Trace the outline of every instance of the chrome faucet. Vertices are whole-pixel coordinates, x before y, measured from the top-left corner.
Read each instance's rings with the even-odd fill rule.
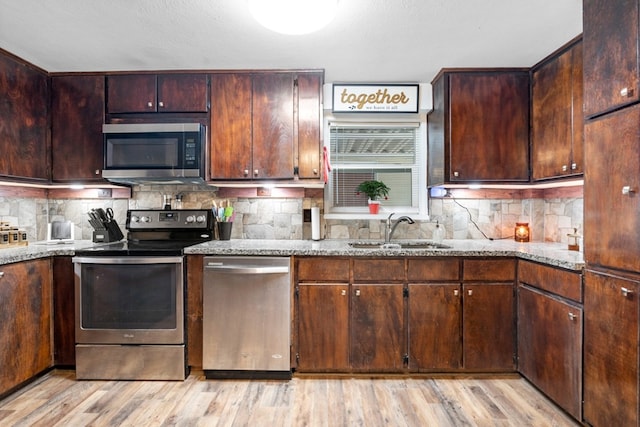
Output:
[[[408,216],[402,216],[398,218],[394,223],[392,220],[392,216],[396,213],[391,213],[388,217],[386,221],[385,234],[385,244],[390,243],[392,237],[399,223],[403,222],[407,222],[409,224],[415,224],[414,220]]]

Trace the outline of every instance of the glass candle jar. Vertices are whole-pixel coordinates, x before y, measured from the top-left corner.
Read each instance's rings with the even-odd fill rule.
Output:
[[[514,237],[515,241],[520,242],[529,242],[530,240],[530,229],[528,223],[521,222],[517,222],[515,228],[514,233]]]

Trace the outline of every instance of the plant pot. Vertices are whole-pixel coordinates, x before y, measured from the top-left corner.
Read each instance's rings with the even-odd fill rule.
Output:
[[[369,201],[369,206],[368,204],[370,214],[378,214],[380,206],[380,202],[378,201]]]

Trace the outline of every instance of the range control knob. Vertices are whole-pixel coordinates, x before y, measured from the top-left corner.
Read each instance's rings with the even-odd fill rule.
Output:
[[[145,223],[149,223],[151,222],[151,218],[148,216],[142,216],[140,219],[141,222]]]
[[[140,219],[138,216],[134,215],[132,216],[131,217],[131,222],[136,223],[137,223],[141,220]]]
[[[207,218],[203,215],[198,215],[196,219],[196,222],[199,223],[204,223],[206,219]]]
[[[190,215],[186,217],[186,223],[193,223],[196,219],[194,215]]]

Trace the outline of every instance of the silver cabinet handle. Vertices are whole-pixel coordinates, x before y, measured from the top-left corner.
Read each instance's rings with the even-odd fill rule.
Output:
[[[623,186],[622,189],[622,194],[625,195],[629,195],[631,193],[635,192],[635,191],[632,187],[628,186]]]
[[[577,164],[576,163],[572,163],[571,165],[571,169],[574,170],[578,169],[577,168]]]
[[[621,292],[624,297],[629,297],[632,293],[633,295],[633,291],[627,288],[623,287],[621,287]]]
[[[627,87],[620,89],[620,95],[623,97],[632,97],[633,95],[633,89]]]
[[[343,289],[342,291],[341,289],[341,295],[344,296],[347,294],[347,291]]]
[[[164,107],[164,102],[161,101],[158,103],[159,107],[162,107],[160,108]]]
[[[2,278],[3,277],[5,273],[1,271],[0,272],[0,278]]]
[[[458,171],[454,171],[453,174],[454,177],[459,177],[459,173]]]
[[[153,107],[153,102],[149,101],[147,104],[148,107],[151,108]]]
[[[314,168],[313,170],[313,174],[316,175],[318,175],[318,169]]]
[[[260,170],[256,169],[254,171],[254,176],[258,177],[257,176],[259,175],[259,171]]]
[[[573,321],[577,319],[578,316],[575,314],[570,312],[569,314],[568,312],[568,316],[569,320]]]
[[[458,296],[459,294],[459,290],[455,289],[453,293],[454,293],[454,296]]]
[[[243,173],[245,177],[249,175],[249,170],[247,169],[246,168],[243,172]]]
[[[562,171],[565,172],[568,170],[568,166],[566,165],[562,165]]]
[[[473,295],[473,291],[471,290],[472,289],[468,290],[468,295],[471,296]]]
[[[355,295],[358,296],[362,295],[361,294],[361,292],[359,289],[355,291]]]

